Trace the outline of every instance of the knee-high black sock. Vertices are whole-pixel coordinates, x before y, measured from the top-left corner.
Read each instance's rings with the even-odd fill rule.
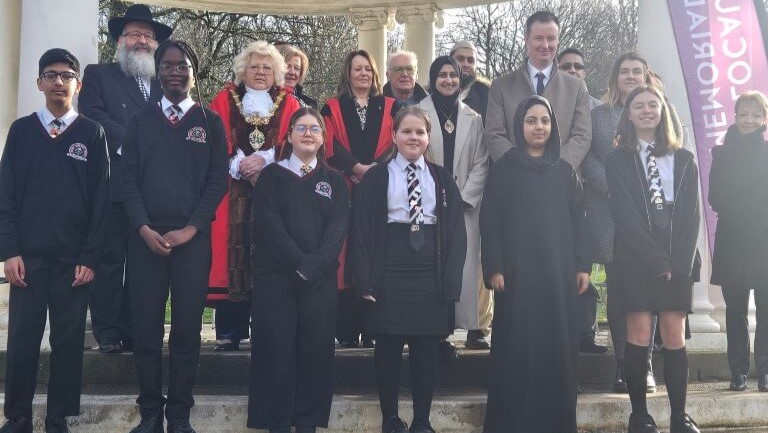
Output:
[[[627,342],[625,351],[624,366],[625,380],[628,388],[633,414],[647,414],[646,390],[647,384],[647,358],[648,346],[638,346]]]
[[[670,405],[671,413],[685,413],[688,376],[688,360],[686,348],[685,347],[675,350],[663,349],[664,371],[664,378],[667,389]]]

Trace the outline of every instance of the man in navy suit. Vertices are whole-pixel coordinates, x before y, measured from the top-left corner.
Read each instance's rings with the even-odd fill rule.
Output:
[[[101,353],[118,353],[132,349],[129,303],[124,276],[125,257],[128,239],[128,221],[121,197],[121,150],[126,125],[133,114],[148,104],[158,102],[162,96],[162,90],[155,76],[154,53],[159,44],[173,33],[171,28],[154,20],[150,10],[146,5],[136,4],[129,7],[124,16],[111,18],[108,23],[109,32],[117,42],[117,62],[90,65],[85,68],[78,106],[82,114],[100,123],[106,132],[111,164],[111,201],[110,227],[104,253],[92,287],[90,305],[93,330]]]

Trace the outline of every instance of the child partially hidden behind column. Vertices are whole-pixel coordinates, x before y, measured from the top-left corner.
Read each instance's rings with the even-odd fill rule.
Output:
[[[367,329],[376,335],[375,372],[383,420],[382,433],[434,433],[429,420],[438,356],[438,344],[441,336],[449,334],[454,328],[455,303],[459,300],[467,245],[462,199],[456,184],[447,170],[425,160],[424,154],[429,143],[430,123],[427,114],[420,108],[413,106],[401,110],[394,121],[393,139],[397,152],[394,158],[370,169],[359,185],[354,205],[351,237],[353,270],[359,294],[371,303],[367,319]],[[414,416],[410,430],[398,414],[398,390],[403,347],[407,342],[409,348],[410,374]]]
[[[78,60],[67,50],[56,48],[45,52],[39,62],[38,88],[45,96],[46,104],[40,111],[16,120],[11,126],[0,165],[0,260],[5,261],[5,274],[11,284],[4,409],[7,423],[0,429],[1,433],[32,433],[32,405],[39,362],[39,350],[48,312],[51,326],[50,340],[51,348],[45,432],[50,433],[68,432],[65,416],[79,416],[85,322],[90,283],[106,237],[106,212],[110,203],[108,181],[109,165],[105,134],[101,126],[77,113],[72,106],[73,97],[80,89]]]

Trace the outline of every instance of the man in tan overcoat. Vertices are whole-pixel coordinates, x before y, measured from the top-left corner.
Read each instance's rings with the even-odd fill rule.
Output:
[[[495,80],[491,85],[485,123],[485,138],[487,147],[492,159],[497,161],[507,150],[516,145],[512,128],[515,111],[519,102],[529,96],[538,94],[546,98],[553,107],[561,135],[561,158],[572,164],[577,171],[590,146],[591,140],[591,120],[588,90],[583,80],[558,71],[556,57],[559,39],[559,21],[555,15],[547,11],[539,11],[530,16],[526,23],[525,41],[527,52],[525,64],[511,73]]]

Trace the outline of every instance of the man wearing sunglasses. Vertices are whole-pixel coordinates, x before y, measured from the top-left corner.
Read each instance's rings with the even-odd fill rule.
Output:
[[[111,196],[110,225],[103,259],[92,287],[90,305],[93,330],[101,353],[118,353],[132,350],[131,329],[127,283],[124,279],[125,259],[128,240],[128,220],[122,200],[121,150],[126,125],[133,114],[149,104],[158,102],[163,94],[155,74],[154,53],[159,44],[173,33],[171,28],[154,20],[149,7],[139,4],[129,6],[124,16],[111,18],[108,23],[109,32],[117,42],[117,62],[90,65],[85,68],[79,100],[79,108],[83,114],[97,121],[104,127],[107,137],[111,162]]]
[[[398,51],[391,54],[388,58],[386,76],[388,81],[383,88],[383,94],[393,98],[406,105],[415,105],[428,95],[423,87],[416,82],[418,78],[418,61],[415,53],[408,51]]]
[[[585,62],[583,53],[577,48],[571,47],[562,51],[558,56],[558,66],[559,70],[582,80],[585,80],[587,75]],[[589,106],[590,110],[602,104],[601,100],[590,95],[589,96]]]

